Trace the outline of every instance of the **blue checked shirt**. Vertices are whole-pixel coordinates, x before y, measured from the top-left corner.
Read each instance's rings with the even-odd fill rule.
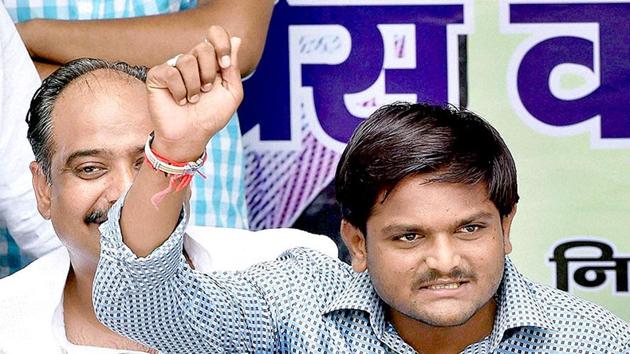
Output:
[[[177,12],[196,6],[196,0],[2,0],[9,14],[16,23],[38,18],[66,20],[111,19],[154,15]]]
[[[182,255],[182,242],[185,223],[181,222],[168,240],[147,257],[138,258],[122,243],[119,222],[122,197],[110,211],[109,221],[101,226],[101,257],[93,289],[95,310],[99,319],[114,330],[166,353],[414,353],[413,349],[401,339],[392,325],[386,320],[384,306],[371,284],[369,273],[355,273],[344,263],[308,249],[294,249],[286,252],[276,260],[260,264],[241,272],[219,272],[205,275],[190,269]],[[510,260],[506,259],[503,280],[496,298],[498,308],[492,333],[482,340],[467,347],[463,353],[630,353],[630,325],[602,308],[563,292],[528,281],[514,267]]]
[[[207,180],[196,175],[192,188],[190,223],[197,225],[240,228],[248,228],[247,215],[244,193],[243,156],[241,136],[236,114],[226,127],[213,138],[207,149],[209,158],[203,170]],[[172,13],[188,9],[196,6],[197,0],[2,0],[10,16],[16,23],[38,18],[73,20],[102,19],[122,18]],[[0,278],[20,269],[28,261],[22,256],[6,229],[0,229]]]

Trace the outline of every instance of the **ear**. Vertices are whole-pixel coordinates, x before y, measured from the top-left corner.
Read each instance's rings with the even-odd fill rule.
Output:
[[[510,233],[512,222],[517,210],[517,206],[515,204],[512,210],[508,215],[502,217],[501,223],[503,233],[504,251],[506,255],[512,252],[512,248],[510,237]]]
[[[347,221],[346,220],[342,220],[340,228],[340,233],[345,244],[350,252],[353,270],[357,272],[364,272],[367,268],[367,254],[365,237],[359,229]]]
[[[40,214],[46,219],[50,219],[50,205],[51,186],[44,173],[40,165],[36,161],[32,161],[29,166],[32,174],[32,180],[33,188],[35,193],[37,204],[37,208]]]

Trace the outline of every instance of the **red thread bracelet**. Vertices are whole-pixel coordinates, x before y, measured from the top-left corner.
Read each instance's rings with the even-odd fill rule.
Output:
[[[153,139],[153,132],[148,137],[145,147],[145,162],[156,171],[164,172],[169,178],[169,184],[167,188],[155,194],[151,198],[151,203],[157,208],[161,201],[165,198],[167,194],[174,191],[179,192],[188,186],[191,182],[194,174],[197,173],[205,179],[207,177],[199,170],[207,159],[207,155],[204,150],[203,155],[197,161],[191,162],[179,162],[171,160],[157,153],[150,146]]]

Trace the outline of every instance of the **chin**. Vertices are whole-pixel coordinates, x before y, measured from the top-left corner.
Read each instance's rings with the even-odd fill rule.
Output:
[[[451,313],[429,314],[426,313],[415,316],[414,315],[415,319],[430,326],[435,327],[455,327],[463,325],[466,323],[474,316],[475,312],[461,310]]]

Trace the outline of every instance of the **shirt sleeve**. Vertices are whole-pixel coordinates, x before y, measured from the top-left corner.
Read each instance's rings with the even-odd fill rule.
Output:
[[[113,330],[165,353],[214,353],[273,352],[276,340],[274,316],[263,291],[242,272],[219,272],[206,275],[193,270],[188,265],[182,253],[186,214],[184,207],[178,224],[168,239],[159,247],[146,257],[138,257],[123,243],[119,221],[125,195],[110,210],[107,222],[101,226],[101,255],[95,278],[93,293],[94,308],[98,319]]]

